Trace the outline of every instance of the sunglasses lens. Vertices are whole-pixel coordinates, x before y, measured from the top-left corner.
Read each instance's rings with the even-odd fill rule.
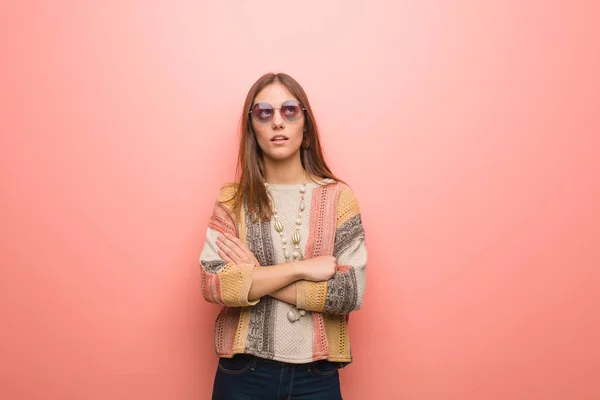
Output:
[[[252,110],[252,115],[255,120],[259,122],[267,122],[271,120],[273,116],[274,111],[272,107],[267,103],[260,102],[255,105]]]
[[[298,102],[294,101],[288,101],[283,104],[281,108],[281,113],[284,118],[289,121],[295,121],[299,119],[302,115],[302,107]]]

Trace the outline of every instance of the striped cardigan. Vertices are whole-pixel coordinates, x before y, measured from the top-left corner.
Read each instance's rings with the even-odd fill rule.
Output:
[[[348,333],[348,314],[362,306],[366,283],[366,263],[367,257],[364,232],[358,202],[350,188],[345,184],[328,179],[310,190],[308,234],[304,251],[305,258],[332,255],[338,259],[338,271],[329,281],[316,282],[301,280],[296,282],[296,307],[307,311],[303,324],[294,325],[296,330],[289,334],[289,321],[277,316],[276,310],[291,306],[269,296],[250,302],[248,298],[254,265],[226,263],[217,255],[216,238],[219,233],[227,232],[238,237],[247,244],[261,265],[275,265],[272,221],[253,222],[243,208],[240,215],[234,215],[230,200],[236,189],[235,185],[226,185],[221,189],[208,225],[206,239],[200,258],[203,297],[207,302],[224,305],[215,322],[214,337],[215,350],[218,356],[227,358],[239,353],[253,354],[259,357],[294,363],[309,362],[322,359],[347,364],[353,362]],[[288,345],[278,345],[278,331],[282,337],[287,328],[288,335],[298,340],[311,341],[301,351]]]

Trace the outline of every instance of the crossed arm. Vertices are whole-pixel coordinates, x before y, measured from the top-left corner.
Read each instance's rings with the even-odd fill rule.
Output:
[[[318,257],[313,259],[257,268],[253,268],[252,275],[252,282],[248,296],[249,302],[253,302],[266,295],[296,306],[296,281],[305,280],[318,282],[330,279],[336,273],[337,263],[334,257]],[[239,264],[260,265],[258,261],[247,245],[238,238],[228,233],[218,236],[216,241],[219,256],[227,263]]]
[[[350,190],[346,188],[340,193],[338,201],[335,240],[333,255],[311,258],[303,261],[267,266],[261,266],[256,258],[245,243],[236,236],[237,227],[228,207],[218,200],[207,228],[206,240],[200,258],[202,277],[202,292],[206,301],[231,307],[246,307],[256,305],[263,296],[270,296],[309,311],[342,315],[361,308],[365,289],[367,256],[364,235],[358,203]],[[219,200],[227,197],[227,190],[222,190]]]

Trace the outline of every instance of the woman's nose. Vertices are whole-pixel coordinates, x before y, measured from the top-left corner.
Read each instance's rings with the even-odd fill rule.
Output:
[[[279,111],[280,110],[275,110],[272,120],[272,128],[275,129],[279,129],[283,128],[284,122]]]

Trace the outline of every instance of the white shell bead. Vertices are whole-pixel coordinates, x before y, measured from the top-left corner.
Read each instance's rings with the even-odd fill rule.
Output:
[[[298,320],[299,318],[299,317],[296,313],[294,309],[291,309],[288,313],[287,315],[288,319],[290,322],[294,322]]]
[[[295,259],[299,259],[301,256],[300,252],[296,251],[295,250],[292,254],[292,255]]]
[[[303,316],[307,313],[306,312],[305,310],[300,310],[300,315]]]
[[[301,225],[302,221],[299,217],[296,221],[297,226],[298,225]]]
[[[301,203],[300,208],[301,211],[304,211],[305,207],[304,203]]]

